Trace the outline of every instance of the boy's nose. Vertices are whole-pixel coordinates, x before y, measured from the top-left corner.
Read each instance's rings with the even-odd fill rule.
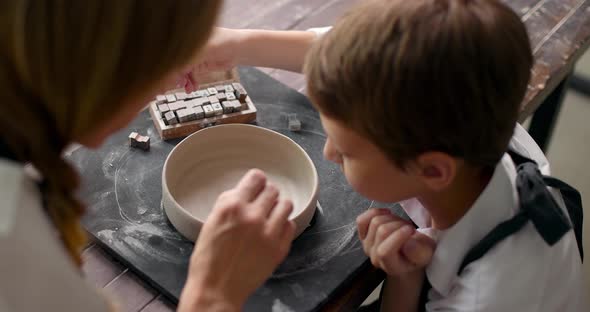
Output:
[[[335,163],[340,164],[342,163],[342,161],[339,153],[334,147],[329,138],[328,138],[325,143],[323,151],[324,157],[326,159]]]

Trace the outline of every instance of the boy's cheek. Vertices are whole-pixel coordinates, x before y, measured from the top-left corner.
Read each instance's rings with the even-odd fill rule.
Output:
[[[370,177],[366,176],[360,169],[353,166],[349,165],[349,162],[344,162],[340,166],[350,186],[358,193],[366,197],[371,198],[370,195],[372,195],[371,189],[370,185],[371,181]]]
[[[393,180],[383,176],[376,172],[365,171],[349,166],[345,164],[341,166],[348,183],[354,190],[354,191],[371,200],[390,203],[405,200],[413,196],[411,190],[404,186],[403,181],[400,184]],[[398,185],[392,188],[391,185]]]

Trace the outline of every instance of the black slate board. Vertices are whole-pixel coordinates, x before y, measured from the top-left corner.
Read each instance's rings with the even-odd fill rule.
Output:
[[[363,266],[370,265],[356,236],[355,217],[374,204],[351,190],[338,167],[322,158],[322,152],[325,136],[317,114],[305,96],[255,69],[240,68],[242,82],[249,92],[258,110],[257,124],[287,135],[303,147],[314,161],[320,178],[319,208],[314,217],[312,224],[295,242],[287,259],[267,282],[250,298],[245,307],[245,311],[313,311],[319,309],[326,300],[357,274]],[[179,140],[165,142],[160,140],[148,113],[144,111],[134,120],[130,126],[114,135],[97,152],[80,148],[68,157],[80,170],[83,181],[81,197],[89,205],[89,213],[83,221],[85,228],[109,251],[173,301],[177,301],[186,278],[188,261],[194,245],[180,236],[168,221],[161,207],[161,172],[165,158]],[[132,130],[151,136],[151,150],[147,152],[128,148],[127,137]],[[298,133],[289,132],[281,113],[296,113],[304,128]]]

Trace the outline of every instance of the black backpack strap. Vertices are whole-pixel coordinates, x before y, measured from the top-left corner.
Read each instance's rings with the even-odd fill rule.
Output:
[[[556,178],[544,175],[543,174],[543,179],[546,185],[560,191],[569,215],[569,218],[573,227],[579,251],[582,261],[584,257],[583,248],[583,209],[581,196],[578,190],[577,190],[568,184]],[[521,155],[511,149],[508,152],[517,167],[518,165],[528,162],[537,164],[531,159]]]
[[[547,185],[560,191],[562,196],[571,221],[582,262],[584,258],[582,234],[583,232],[583,210],[581,196],[579,192],[574,188],[561,180],[548,176],[544,176],[544,180]]]
[[[516,185],[519,196],[519,207],[532,222],[538,232],[542,237],[546,243],[552,246],[564,236],[572,227],[570,221],[549,190],[536,164],[528,162],[517,166],[517,172]]]
[[[466,266],[482,257],[497,244],[509,236],[517,232],[527,223],[529,219],[524,212],[520,211],[517,215],[510,219],[499,224],[491,231],[477,244],[472,248],[469,251],[462,261],[457,274],[460,275]]]
[[[515,165],[515,167],[517,167],[525,163],[533,163],[537,165],[538,165],[535,161],[531,159],[520,154],[513,150],[508,150],[507,152],[511,158]]]
[[[577,190],[568,184],[558,179],[549,176],[543,175],[543,179],[546,185],[559,190],[563,198],[575,235],[582,262],[584,257],[583,248],[583,209],[581,196],[578,190]],[[526,162],[537,163],[530,159],[521,155],[511,149],[508,152],[517,167],[518,166]]]
[[[571,229],[578,212],[570,213],[571,223],[548,190],[547,186],[555,187],[561,190],[563,186],[567,193],[575,191],[579,200],[579,193],[565,183],[553,178],[548,179],[541,174],[536,163],[530,159],[509,150],[510,155],[515,163],[517,168],[516,184],[519,197],[520,212],[510,219],[499,224],[468,252],[459,268],[458,272],[459,276],[466,266],[482,257],[497,244],[509,236],[517,232],[530,220],[546,243],[551,246],[557,242]],[[583,256],[581,242],[575,234],[581,256]],[[581,201],[578,201],[580,209],[581,211]]]

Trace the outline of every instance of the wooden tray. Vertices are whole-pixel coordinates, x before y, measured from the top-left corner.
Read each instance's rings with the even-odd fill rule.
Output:
[[[187,136],[201,129],[214,125],[234,123],[251,123],[255,121],[257,110],[249,95],[245,99],[246,108],[240,111],[201,119],[172,125],[166,125],[160,115],[156,102],[152,101],[149,105],[149,113],[160,136],[164,140],[180,138]],[[231,70],[220,72],[215,72],[197,77],[198,81],[201,82],[199,86],[199,90],[220,85],[235,83],[240,81],[239,74],[235,68]],[[165,94],[173,94],[179,92],[185,92],[182,89],[168,90]]]

